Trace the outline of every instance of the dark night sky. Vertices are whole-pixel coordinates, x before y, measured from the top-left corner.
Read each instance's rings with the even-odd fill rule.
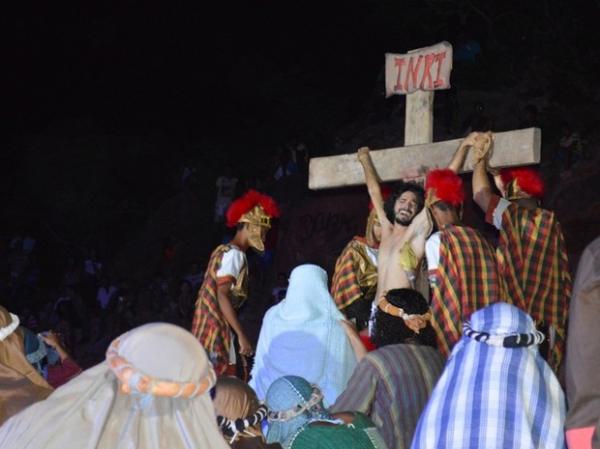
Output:
[[[545,0],[534,6],[515,1],[501,2],[451,1],[349,0],[345,2],[299,2],[264,0],[249,0],[244,2],[182,3],[122,1],[111,5],[104,2],[95,6],[47,2],[14,6],[6,15],[9,44],[3,71],[8,94],[3,99],[2,115],[9,134],[27,134],[38,131],[57,118],[91,116],[110,129],[162,129],[171,134],[198,135],[226,133],[241,138],[254,129],[279,129],[303,119],[294,116],[294,105],[311,110],[330,111],[329,117],[344,121],[352,119],[376,85],[386,51],[401,52],[445,39],[455,42],[460,32],[481,42],[485,51],[493,37],[525,59],[539,51],[540,42],[561,39],[578,43],[577,31],[582,39],[598,8],[592,1],[570,2],[568,18],[557,1]],[[300,133],[315,125],[291,126],[290,134]],[[562,20],[563,31],[552,31],[553,21]],[[478,9],[493,20],[493,28],[477,13]],[[529,21],[543,31],[534,35]],[[581,14],[577,14],[576,4],[581,4]],[[510,30],[510,21],[518,23]],[[551,17],[543,24],[544,15]]]
[[[145,1],[96,2],[15,2],[3,11],[5,42],[2,75],[2,153],[0,179],[5,210],[42,221],[62,207],[61,216],[71,217],[74,210],[65,206],[67,201],[86,203],[101,197],[103,208],[111,208],[128,196],[151,207],[157,203],[159,194],[168,190],[166,178],[175,174],[187,157],[202,157],[213,175],[232,154],[247,161],[270,155],[278,145],[301,140],[312,144],[315,153],[329,147],[337,131],[365,113],[375,96],[380,104],[384,102],[382,72],[385,52],[402,52],[448,39],[454,46],[462,39],[476,39],[482,46],[482,59],[475,71],[484,89],[496,89],[499,83],[514,83],[537,67],[537,75],[549,80],[551,92],[573,102],[589,100],[598,70],[600,35],[597,31],[598,3],[590,0],[490,1],[462,0],[360,0],[308,2],[249,0],[242,2],[199,2],[181,3]],[[127,136],[105,141],[88,136]],[[454,73],[453,83],[462,82]]]
[[[3,117],[11,123],[11,133],[26,134],[37,131],[53,120],[65,117],[91,116],[110,128],[143,130],[160,128],[167,132],[195,134],[250,131],[244,126],[248,116],[250,128],[256,121],[273,119],[273,125],[281,127],[280,112],[296,103],[313,103],[315,108],[348,108],[356,110],[372,89],[382,64],[384,51],[403,51],[415,46],[433,43],[438,37],[418,26],[389,2],[364,1],[305,3],[267,1],[208,4],[202,3],[182,6],[141,2],[122,2],[116,7],[46,3],[14,12],[10,21],[10,44],[5,72],[5,86],[10,86],[3,102]]]

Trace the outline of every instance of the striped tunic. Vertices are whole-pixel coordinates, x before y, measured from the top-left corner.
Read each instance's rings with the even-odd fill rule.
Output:
[[[479,232],[469,227],[456,225],[447,225],[440,232],[439,264],[436,269],[429,271],[432,291],[432,326],[437,336],[438,348],[443,355],[447,357],[460,337],[463,318],[467,319],[473,312],[487,305],[505,299],[498,274],[495,253],[492,247]]]
[[[220,245],[213,252],[209,261],[204,280],[199,290],[191,331],[198,339],[205,349],[218,376],[225,373],[230,361],[231,337],[229,326],[220,309],[217,294],[218,286],[226,282],[233,282],[232,291],[233,307],[238,308],[247,295],[247,264],[244,265],[237,279],[230,276],[220,278],[216,276],[221,265],[224,254],[231,249],[231,245]]]
[[[368,354],[357,366],[344,392],[339,396],[331,410],[336,412],[347,411],[357,411],[367,414],[376,425],[386,443],[388,449],[402,449],[409,448],[420,415],[443,369],[445,359],[432,347],[409,344],[397,344],[383,347]]]
[[[413,449],[564,449],[565,398],[560,385],[549,366],[540,355],[537,346],[517,347],[507,347],[487,344],[484,339],[476,340],[464,334],[456,345],[419,420],[412,445]],[[501,338],[517,334],[531,334],[536,331],[532,319],[518,308],[505,303],[497,303],[473,313],[470,322],[471,329]]]
[[[565,338],[565,331],[568,309],[568,300],[571,296],[572,284],[564,241],[560,226],[553,212],[539,208],[530,210],[512,203],[502,213],[497,256],[499,272],[505,281],[507,292],[513,303],[532,316],[535,321],[553,327],[556,332],[555,342],[547,359],[556,372],[564,354]],[[491,214],[500,200],[497,196],[491,203],[486,217],[488,222],[492,222]]]

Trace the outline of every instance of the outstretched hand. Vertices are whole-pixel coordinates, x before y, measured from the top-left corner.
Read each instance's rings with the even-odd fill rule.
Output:
[[[360,147],[357,153],[357,157],[360,162],[362,162],[367,161],[370,157],[370,149],[367,147]]]
[[[45,335],[41,335],[42,338],[45,343],[49,346],[55,349],[56,349],[61,346],[60,340],[58,336],[59,335],[57,335],[51,331],[50,331]]]
[[[469,133],[463,140],[462,139],[461,146],[466,147],[471,147],[475,145],[477,138],[480,133],[476,131]]]
[[[474,164],[479,162],[484,159],[487,160],[491,155],[491,151],[493,140],[493,136],[491,131],[484,133],[477,133],[474,142],[472,149],[473,155],[472,154]]]

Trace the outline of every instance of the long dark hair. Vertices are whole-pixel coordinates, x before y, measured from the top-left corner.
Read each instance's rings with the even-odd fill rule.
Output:
[[[412,192],[415,194],[417,201],[417,209],[415,214],[420,212],[424,205],[425,190],[421,186],[413,182],[405,182],[401,181],[396,184],[396,190],[384,201],[384,210],[389,222],[394,223],[395,219],[395,214],[394,207],[397,199],[404,193],[408,191]]]
[[[372,339],[373,343],[378,347],[394,344],[405,343],[414,343],[436,347],[435,334],[429,323],[425,328],[421,329],[419,335],[406,326],[403,319],[386,313],[378,308],[376,312],[375,317]],[[387,301],[393,305],[402,309],[408,314],[425,314],[429,310],[429,306],[426,300],[418,291],[412,289],[402,288],[388,291],[386,295]]]

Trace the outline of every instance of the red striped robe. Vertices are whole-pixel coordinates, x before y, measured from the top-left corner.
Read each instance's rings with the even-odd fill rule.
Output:
[[[568,309],[568,303],[572,289],[572,280],[569,272],[568,259],[561,227],[553,212],[539,208],[532,210],[521,207],[513,203],[503,212],[497,254],[499,272],[505,281],[507,294],[518,307],[530,314],[536,322],[552,326],[556,332],[555,344],[551,349],[548,359],[549,364],[557,371],[563,357],[565,344],[565,331]],[[489,209],[496,209],[493,203]],[[488,212],[488,222],[492,218]]]
[[[217,375],[225,374],[229,363],[229,354],[231,343],[231,338],[229,326],[220,309],[217,294],[218,286],[224,283],[237,281],[230,276],[217,278],[217,273],[221,265],[223,254],[230,249],[230,245],[220,245],[213,252],[209,261],[204,280],[199,290],[192,326],[192,333],[196,336],[207,352]],[[246,265],[242,270],[248,269]]]
[[[479,232],[469,227],[456,225],[446,225],[440,233],[440,258],[438,268],[429,272],[432,290],[432,326],[436,332],[439,350],[446,358],[462,334],[462,322],[470,317],[473,312],[492,303],[500,301],[504,298],[498,274],[494,249]]]

